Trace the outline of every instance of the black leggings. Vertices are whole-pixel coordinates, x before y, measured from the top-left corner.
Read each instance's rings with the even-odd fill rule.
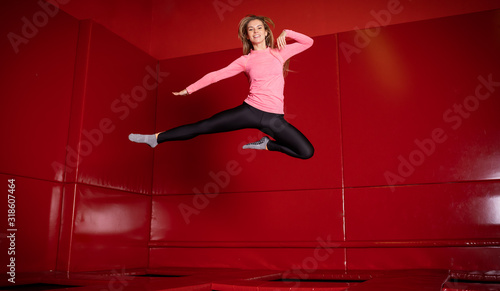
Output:
[[[202,134],[207,134],[231,131],[248,128],[253,128],[258,129],[272,137],[275,141],[271,141],[267,144],[268,150],[281,152],[296,158],[307,159],[312,157],[314,153],[314,149],[312,145],[302,133],[284,119],[284,115],[269,113],[259,110],[245,103],[234,108],[220,112],[209,118],[196,123],[180,126],[166,131],[159,134],[158,139],[158,143],[169,141],[186,140],[190,139]]]

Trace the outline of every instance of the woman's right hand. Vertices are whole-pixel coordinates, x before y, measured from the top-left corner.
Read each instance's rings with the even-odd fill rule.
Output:
[[[173,92],[172,91],[173,95],[180,96],[178,95],[182,96],[189,95],[188,91],[185,89],[179,92]]]

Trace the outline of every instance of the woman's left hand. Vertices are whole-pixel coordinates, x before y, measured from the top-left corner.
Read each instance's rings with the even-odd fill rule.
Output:
[[[283,30],[283,31],[277,39],[278,50],[279,49],[283,49],[286,45],[286,30]]]
[[[184,89],[184,90],[177,92],[172,92],[173,95],[180,96],[184,96],[189,95],[189,91],[188,93],[187,89]]]

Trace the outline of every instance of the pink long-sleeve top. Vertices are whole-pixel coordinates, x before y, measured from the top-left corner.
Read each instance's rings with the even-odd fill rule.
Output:
[[[281,50],[268,48],[264,50],[252,50],[249,54],[241,56],[226,67],[217,71],[209,73],[196,82],[186,88],[190,94],[202,88],[219,81],[236,75],[242,72],[246,73],[250,82],[249,94],[244,101],[248,104],[262,111],[279,114],[284,114],[284,86],[283,65],[289,58],[311,47],[313,43],[313,39],[303,34],[290,30],[286,30],[286,36],[296,41],[292,44],[288,44]]]

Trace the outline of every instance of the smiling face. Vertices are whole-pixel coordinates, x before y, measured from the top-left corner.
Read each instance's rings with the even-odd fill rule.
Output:
[[[262,21],[258,19],[251,20],[253,21],[248,22],[247,29],[247,37],[255,48],[263,46],[266,47],[266,43],[265,41],[266,37],[268,34]]]
[[[274,42],[273,33],[270,27],[271,24],[274,28],[274,22],[269,18],[264,16],[248,15],[241,19],[238,28],[238,38],[242,41],[243,54],[245,55],[249,54],[253,50],[264,50],[268,47],[270,48],[274,48]]]

